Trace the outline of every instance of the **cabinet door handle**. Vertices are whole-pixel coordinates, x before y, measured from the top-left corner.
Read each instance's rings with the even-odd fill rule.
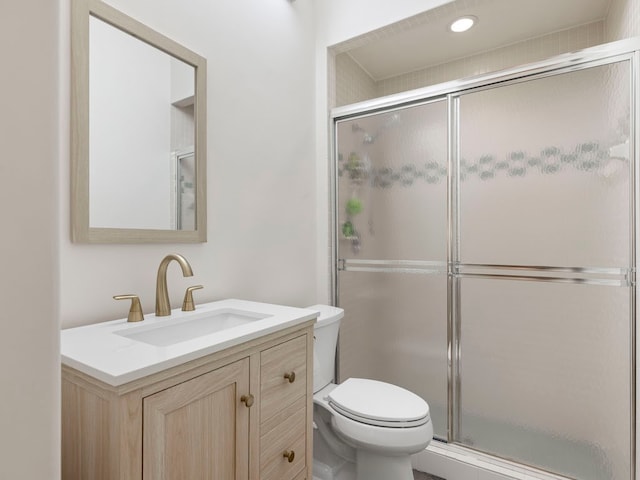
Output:
[[[295,381],[296,377],[295,371],[291,371],[284,374],[284,378],[287,379],[288,379],[289,383],[293,383]]]
[[[247,394],[249,395],[242,395],[240,399],[242,403],[243,403],[247,406],[245,407],[251,407],[254,403],[254,396],[251,394]]]
[[[286,458],[289,463],[291,463],[294,461],[295,457],[295,453],[292,449],[291,451],[286,451],[283,453],[283,457]]]

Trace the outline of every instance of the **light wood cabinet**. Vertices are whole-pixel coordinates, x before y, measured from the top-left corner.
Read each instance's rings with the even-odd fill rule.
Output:
[[[313,321],[305,323],[187,363],[118,387],[111,386],[67,366],[63,366],[62,419],[62,480],[312,480],[312,375]]]
[[[248,479],[248,458],[249,408],[239,408],[240,393],[249,391],[249,359],[245,358],[145,398],[143,402],[143,480],[172,479]]]
[[[304,426],[307,410],[307,349],[306,338],[301,336],[279,344],[261,352],[260,370],[261,376],[260,390],[261,394],[260,411],[260,464],[261,480],[291,480],[304,469],[307,449]]]

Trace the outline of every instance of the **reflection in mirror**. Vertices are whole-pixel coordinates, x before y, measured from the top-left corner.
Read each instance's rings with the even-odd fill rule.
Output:
[[[205,188],[205,80],[206,60],[98,0],[74,0],[72,23],[72,233],[73,241],[97,243],[180,242],[206,241]]]
[[[92,16],[90,20],[90,72],[89,76],[90,106],[90,227],[161,229],[194,228],[194,219],[182,223],[171,203],[172,193],[177,190],[178,176],[172,177],[172,163],[176,151],[194,145],[193,97],[195,80],[192,67]],[[119,187],[114,196],[114,184]]]
[[[173,163],[175,170],[172,193],[172,219],[177,229],[182,230],[193,230],[195,227],[195,159],[193,149],[189,149],[179,152],[175,152]]]

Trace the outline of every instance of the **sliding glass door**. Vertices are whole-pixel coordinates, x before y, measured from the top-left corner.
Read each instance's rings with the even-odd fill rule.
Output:
[[[630,131],[630,62],[622,61],[474,90],[453,97],[451,106],[457,125],[457,205],[455,263],[456,341],[460,353],[455,371],[460,387],[455,391],[455,442],[576,478],[593,480],[629,478],[631,461],[632,363],[631,285],[627,279],[632,266]]]
[[[498,82],[489,78],[468,88],[452,88],[405,105],[368,111],[336,120],[335,217],[336,302],[346,310],[340,337],[339,378],[366,377],[398,384],[422,396],[431,407],[436,438],[569,477],[584,480],[633,479],[634,420],[635,227],[634,105],[632,56],[619,56],[566,67],[539,68]]]
[[[338,174],[336,207],[338,256],[340,267],[339,305],[346,311],[340,334],[340,378],[360,376],[394,383],[409,389],[427,399],[432,410],[436,435],[443,438],[447,436],[447,232],[447,103],[444,98],[418,105],[338,123]]]

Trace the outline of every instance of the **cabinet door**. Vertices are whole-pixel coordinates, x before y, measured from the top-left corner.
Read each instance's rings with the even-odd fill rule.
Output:
[[[143,447],[143,479],[151,480],[248,480],[248,447],[249,410],[241,401],[241,396],[249,393],[249,359],[246,358],[145,398],[144,402]]]

